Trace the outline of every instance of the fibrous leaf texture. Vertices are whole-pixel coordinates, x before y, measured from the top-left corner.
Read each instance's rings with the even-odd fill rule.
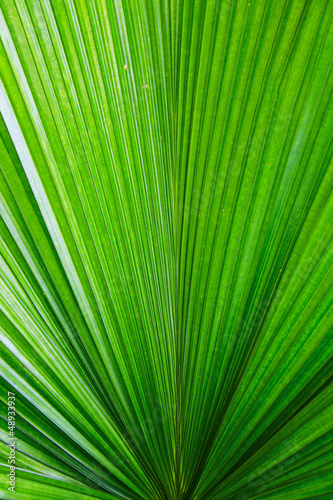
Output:
[[[74,500],[97,499],[152,500],[333,499],[332,233],[333,1],[325,0],[0,0],[0,405],[0,498],[15,500]],[[15,394],[16,492],[8,489],[8,392]]]

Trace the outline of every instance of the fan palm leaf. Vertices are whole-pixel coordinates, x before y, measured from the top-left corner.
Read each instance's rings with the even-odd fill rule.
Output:
[[[37,499],[219,500],[332,498],[333,493],[332,276],[333,142],[332,70],[333,2],[329,0],[88,0],[0,0],[0,274],[0,299],[1,499]],[[15,488],[10,489],[8,453],[15,434]],[[9,413],[15,402],[15,432],[8,434]]]

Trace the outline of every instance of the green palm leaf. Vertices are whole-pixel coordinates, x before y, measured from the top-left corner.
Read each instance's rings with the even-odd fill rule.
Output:
[[[332,279],[333,84],[332,61],[333,2],[329,0],[177,0],[0,0],[0,259],[0,374],[1,424],[0,433],[1,477],[0,499],[156,499],[209,500],[333,498]],[[9,489],[8,393],[15,394],[15,491]]]

